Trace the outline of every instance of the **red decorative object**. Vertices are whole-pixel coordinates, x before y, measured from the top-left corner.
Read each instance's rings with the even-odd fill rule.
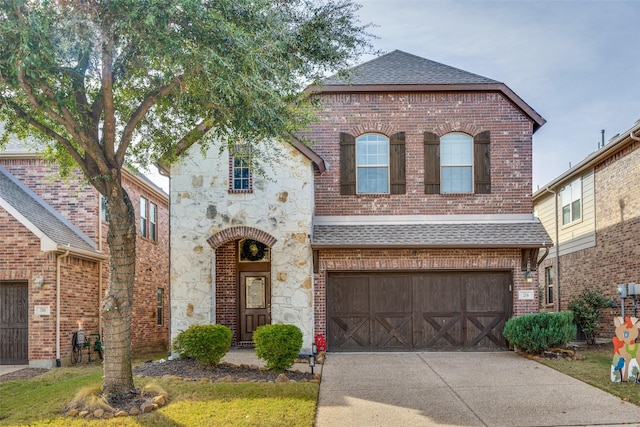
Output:
[[[317,346],[317,350],[320,352],[321,351],[326,351],[327,345],[325,337],[321,334],[317,334],[314,339]]]

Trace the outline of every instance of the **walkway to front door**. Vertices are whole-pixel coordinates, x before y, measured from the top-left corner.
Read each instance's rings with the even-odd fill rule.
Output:
[[[506,426],[611,425],[640,423],[640,407],[636,406],[538,363],[521,357],[512,352],[486,353],[450,352],[426,353],[329,353],[323,366],[316,420],[316,427],[345,426]]]

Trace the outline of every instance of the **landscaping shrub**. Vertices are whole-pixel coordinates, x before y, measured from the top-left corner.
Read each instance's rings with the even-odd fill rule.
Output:
[[[583,332],[589,345],[595,344],[595,332],[599,329],[602,316],[601,309],[610,307],[612,303],[612,298],[606,297],[600,292],[595,290],[586,289],[577,297],[570,301],[568,307],[573,313],[575,322]]]
[[[271,370],[282,372],[293,365],[301,350],[303,336],[301,331],[298,327],[293,325],[274,324],[260,326],[253,332],[253,340],[257,356],[266,361],[266,367]]]
[[[570,341],[575,337],[576,331],[576,327],[573,322],[573,312],[558,312],[556,313],[541,313],[529,314],[509,319],[506,323],[503,333],[504,337],[513,345],[522,350],[532,353],[539,353],[550,348],[563,345]]]
[[[172,348],[180,353],[181,357],[196,359],[199,363],[209,365],[217,365],[225,354],[229,351],[232,338],[232,334],[231,329],[223,325],[215,324],[209,324],[207,325],[192,325],[186,330],[180,332],[172,344]]]

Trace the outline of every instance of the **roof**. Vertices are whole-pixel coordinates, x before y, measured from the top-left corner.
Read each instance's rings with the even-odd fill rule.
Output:
[[[105,256],[96,249],[95,243],[85,234],[71,223],[20,181],[6,170],[0,166],[0,206],[6,210],[32,232],[41,239],[41,247],[43,251],[61,251],[68,250],[87,257],[99,259]]]
[[[566,185],[566,184],[615,154],[629,146],[640,141],[640,119],[631,128],[626,131],[611,138],[608,143],[562,174],[555,178],[533,194],[533,199],[534,203],[546,194],[548,190],[557,191]]]
[[[504,83],[398,50],[394,51],[354,67],[344,73],[331,76],[321,81],[321,86],[309,86],[305,91],[323,93],[384,92],[449,92],[453,91],[498,92],[502,94],[533,121],[533,128],[534,132],[546,123],[545,119],[509,88]]]
[[[538,219],[531,216],[530,219],[518,219],[507,221],[473,221],[445,221],[447,220],[397,223],[355,223],[357,222],[345,223],[316,222],[313,229],[312,246],[316,248],[387,248],[391,247],[406,248],[536,248],[553,246],[552,240]]]
[[[345,75],[334,75],[322,81],[323,85],[401,85],[405,84],[412,85],[421,84],[425,85],[452,84],[500,83],[491,79],[443,64],[398,50],[394,51],[377,58],[354,67]]]

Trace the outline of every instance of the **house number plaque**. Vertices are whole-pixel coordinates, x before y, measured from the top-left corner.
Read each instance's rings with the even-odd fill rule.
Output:
[[[256,309],[265,308],[265,277],[247,277],[245,282],[246,302],[246,308],[251,309]]]

